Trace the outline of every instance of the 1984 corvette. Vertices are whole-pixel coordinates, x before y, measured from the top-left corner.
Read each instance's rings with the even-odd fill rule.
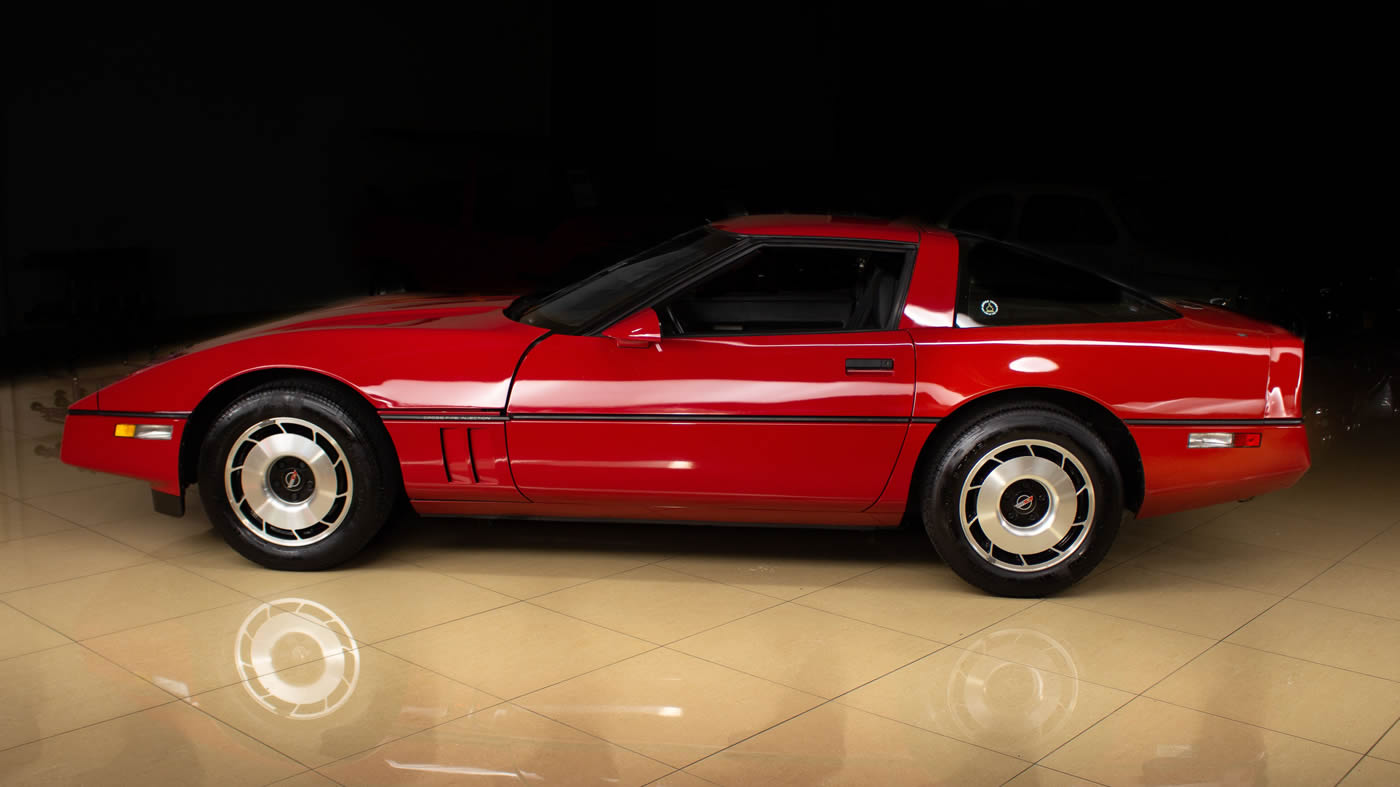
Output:
[[[996,594],[1038,597],[1083,578],[1109,551],[1125,508],[1147,517],[1251,496],[1293,484],[1310,465],[1300,406],[1303,342],[1284,330],[1205,305],[1153,298],[1058,261],[975,235],[875,220],[783,215],[738,217],[696,229],[539,299],[379,296],[221,338],[142,370],[72,405],[66,420],[61,458],[71,464],[151,481],[156,510],[180,516],[186,487],[195,483],[214,526],[244,556],[270,568],[315,571],[344,561],[366,545],[402,495],[423,515],[892,527],[910,515],[920,520],[944,561],[967,581]]]

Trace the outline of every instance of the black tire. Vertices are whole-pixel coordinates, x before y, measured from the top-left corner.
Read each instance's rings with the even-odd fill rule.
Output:
[[[332,387],[306,381],[265,384],[233,402],[214,420],[201,445],[199,464],[199,494],[211,522],[229,544],[246,558],[265,567],[282,570],[311,571],[335,567],[358,553],[383,526],[401,492],[400,472],[387,432],[367,404],[350,400]],[[276,447],[258,448],[260,441],[276,436],[281,441],[293,436],[309,439],[323,453],[308,464],[278,465],[296,460],[296,456],[276,458],[258,477],[266,480],[260,490],[242,484],[242,469],[255,449],[260,457],[276,455]],[[319,520],[297,529],[293,515],[268,507],[268,519],[257,516],[248,504],[256,498],[301,510],[301,517]],[[323,518],[311,506],[319,504],[318,493],[335,495]],[[295,480],[296,490],[281,482],[281,493],[274,491],[274,478]],[[264,422],[276,427],[261,426],[255,438],[247,433]],[[298,493],[309,498],[288,504]],[[229,471],[231,461],[238,464],[237,475]],[[329,461],[330,476],[323,472]]]
[[[920,507],[926,531],[942,559],[964,580],[992,594],[1011,597],[1039,597],[1059,592],[1086,576],[1105,556],[1117,535],[1123,508],[1122,477],[1107,445],[1083,420],[1054,405],[1007,405],[987,413],[944,443],[924,470]],[[990,475],[1009,460],[1025,454],[1054,463],[1058,447],[1064,480],[1048,472],[1045,477],[1077,485],[1086,480],[1088,495],[1076,493],[1072,509],[1066,495],[1055,496],[1050,485],[1042,484],[1045,494],[1036,491],[1034,480],[1001,485],[1000,478],[1017,478],[1012,465],[997,479]],[[1020,540],[1032,545],[1052,538],[1050,529],[1037,530],[1057,517],[1070,517],[1054,523],[1066,535],[1044,551],[1000,549],[987,532],[1004,542]],[[981,517],[993,519],[990,532],[981,530]],[[1031,522],[1023,529],[1016,521]]]

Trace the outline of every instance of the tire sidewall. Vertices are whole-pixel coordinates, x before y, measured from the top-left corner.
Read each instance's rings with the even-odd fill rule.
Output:
[[[314,392],[282,387],[257,390],[233,403],[213,422],[200,448],[200,498],[212,523],[230,545],[252,561],[268,567],[286,570],[316,570],[339,564],[360,551],[384,523],[395,496],[388,487],[384,464],[367,429],[350,411],[333,400]],[[345,516],[335,531],[322,540],[304,546],[288,547],[264,541],[247,528],[233,509],[226,490],[224,474],[228,457],[245,431],[258,422],[276,417],[295,418],[308,422],[325,431],[338,443],[352,476],[353,490]]]
[[[949,567],[970,583],[1000,596],[1037,597],[1060,591],[1086,576],[1102,560],[1115,539],[1122,515],[1122,477],[1106,444],[1087,425],[1064,410],[1034,407],[1006,409],[981,419],[954,438],[931,468],[935,476],[925,485],[922,506],[926,530],[937,551]],[[1069,558],[1043,572],[1015,572],[994,565],[981,556],[970,543],[961,526],[961,491],[965,478],[987,452],[1007,442],[1024,439],[1042,440],[1060,445],[1080,460],[1095,491],[1095,511],[1089,534]]]

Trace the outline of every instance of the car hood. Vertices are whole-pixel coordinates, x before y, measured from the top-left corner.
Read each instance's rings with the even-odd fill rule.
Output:
[[[280,373],[314,373],[351,386],[379,410],[504,409],[513,373],[525,350],[547,331],[509,319],[503,312],[512,299],[497,296],[485,297],[389,295],[360,299],[256,326],[192,346],[187,352],[139,371],[100,392],[101,410],[182,412],[192,410],[214,390],[253,372],[268,380]]]
[[[502,312],[512,301],[514,297],[492,296],[408,295],[397,294],[350,299],[313,310],[259,324],[192,345],[187,352],[195,352],[257,336],[307,330],[375,327],[436,328],[459,329],[486,328],[488,323],[507,320]]]

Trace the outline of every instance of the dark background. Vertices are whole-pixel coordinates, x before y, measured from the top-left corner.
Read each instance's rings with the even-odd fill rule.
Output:
[[[294,18],[283,12],[223,11],[205,18],[95,18],[79,12],[11,19],[3,32],[7,60],[0,347],[9,365],[61,367],[96,353],[127,353],[352,295],[399,288],[455,291],[518,290],[604,264],[639,245],[701,222],[741,212],[833,212],[938,220],[961,193],[992,182],[1071,184],[1098,187],[1122,208],[1143,240],[1178,257],[1236,271],[1260,313],[1306,330],[1321,349],[1324,333],[1393,347],[1395,258],[1378,237],[1391,211],[1371,193],[1386,184],[1379,150],[1390,96],[1377,88],[1384,50],[1367,45],[1370,21],[1342,8],[1315,18],[1220,6],[998,2],[883,7],[863,2],[622,5],[520,3],[468,5],[457,15],[404,17],[360,11]]]

